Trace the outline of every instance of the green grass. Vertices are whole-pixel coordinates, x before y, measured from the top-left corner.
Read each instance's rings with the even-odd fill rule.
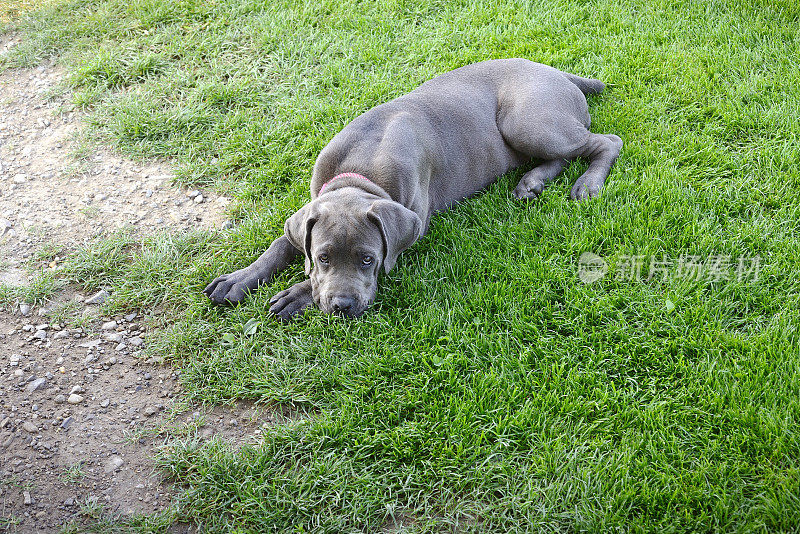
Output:
[[[42,269],[33,273],[29,283],[23,286],[11,285],[0,283],[0,305],[11,305],[17,302],[24,302],[32,304],[43,304],[48,301],[51,297],[64,287],[64,281],[58,277],[54,271],[44,270]]]
[[[309,416],[266,433],[261,444],[236,450],[220,442],[177,441],[164,450],[160,465],[186,488],[176,517],[204,524],[212,532],[380,532],[401,517],[411,532],[512,532],[796,532],[800,521],[800,378],[798,270],[800,201],[800,37],[800,9],[790,1],[544,0],[531,2],[411,1],[372,2],[82,0],[61,2],[16,23],[27,39],[4,66],[34,65],[47,55],[59,55],[78,103],[90,110],[96,131],[127,154],[175,158],[181,181],[213,184],[236,194],[236,230],[224,234],[159,235],[137,244],[118,237],[72,259],[70,276],[89,287],[107,283],[115,289],[114,307],[154,309],[163,327],[148,349],[178,365],[189,398],[214,402],[237,398],[297,407]],[[212,307],[199,291],[212,277],[249,263],[282,231],[282,221],[308,199],[308,182],[315,156],[331,137],[358,114],[452,68],[485,58],[522,56],[607,82],[611,88],[590,101],[594,131],[621,135],[626,144],[600,199],[580,204],[568,200],[569,188],[586,164],[578,161],[535,202],[518,204],[509,194],[520,174],[507,175],[485,193],[434,219],[430,234],[403,255],[397,269],[381,281],[378,302],[362,320],[346,321],[311,312],[295,324],[277,324],[266,315],[268,297],[303,277],[300,263],[235,309]],[[631,255],[761,257],[758,278],[714,282],[676,277],[634,280],[611,276],[587,286],[577,278],[577,257],[589,250],[618,265]],[[244,325],[255,318],[261,326],[246,335]]]
[[[75,483],[76,482],[83,478],[86,474],[84,470],[84,461],[78,461],[63,469],[63,471],[59,478],[60,478],[61,482],[66,485]]]

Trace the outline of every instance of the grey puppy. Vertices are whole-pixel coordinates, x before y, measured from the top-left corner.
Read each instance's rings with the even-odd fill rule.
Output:
[[[203,290],[214,303],[239,303],[249,292],[270,279],[299,255],[305,254],[305,273],[311,277],[273,296],[270,311],[283,320],[292,318],[314,303],[325,312],[351,317],[359,317],[375,298],[379,270],[390,272],[401,253],[427,232],[431,216],[485,188],[503,174],[532,159],[542,162],[522,177],[513,193],[519,199],[533,198],[575,158],[586,157],[590,162],[585,173],[576,180],[570,195],[578,201],[598,195],[623,144],[618,136],[591,133],[586,95],[604,90],[602,81],[580,77],[523,59],[489,60],[459,68],[428,81],[410,93],[376,107],[356,118],[331,140],[317,158],[311,181],[311,201],[286,221],[283,234],[252,265],[215,279]]]

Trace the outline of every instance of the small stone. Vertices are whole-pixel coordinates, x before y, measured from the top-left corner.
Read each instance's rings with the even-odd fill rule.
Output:
[[[106,473],[110,473],[118,469],[124,464],[124,460],[118,456],[112,456],[107,462],[104,469]]]
[[[129,339],[128,342],[131,345],[135,347],[140,347],[144,344],[144,340],[140,337],[138,336],[134,336]]]
[[[109,406],[110,402],[110,400],[108,399],[104,399],[100,404],[101,408],[106,408]]]
[[[84,301],[85,304],[102,304],[106,302],[111,295],[105,290],[101,290],[96,293]]]
[[[30,394],[45,387],[47,382],[45,378],[38,378],[29,383],[26,387],[26,391]]]
[[[236,419],[232,419],[229,421],[229,425],[232,426],[238,426],[238,421]]]
[[[15,175],[14,175],[13,179],[12,179],[15,184],[22,184],[26,182],[27,182],[27,175],[23,173],[19,173]]]
[[[31,313],[31,307],[29,304],[25,303],[20,303],[19,307],[20,311],[21,314],[26,317],[30,315]]]
[[[59,394],[54,398],[54,402],[58,404],[62,404],[67,401],[65,395],[61,394]]]
[[[23,493],[24,505],[29,506],[33,503],[32,499],[29,491],[23,491]]]
[[[63,420],[60,426],[64,430],[68,429],[74,420],[74,419],[71,415]]]
[[[24,430],[29,433],[36,433],[38,432],[38,428],[34,423],[27,421],[25,422],[24,422],[22,426],[23,430]]]
[[[53,336],[54,340],[66,338],[70,336],[69,332],[65,330],[63,330],[56,332]]]
[[[144,414],[149,417],[154,415],[158,413],[158,408],[154,406],[147,406],[144,410]]]
[[[204,201],[204,197],[202,195],[198,195],[194,197],[193,201],[197,204],[199,204],[203,202]]]
[[[118,323],[116,321],[112,320],[112,321],[105,322],[101,327],[102,330],[114,330],[118,327]]]
[[[9,220],[2,218],[0,218],[0,236],[4,235],[12,229],[13,225]]]
[[[83,387],[79,385],[76,385],[72,387],[70,391],[70,394],[78,393],[82,393],[85,391]]]
[[[149,372],[145,372],[143,376],[143,377],[145,380],[149,380],[153,377],[152,376]]]
[[[67,402],[70,404],[77,404],[81,403],[84,399],[81,395],[75,394],[70,394],[68,398],[67,397]]]
[[[109,342],[116,343],[120,343],[124,340],[122,334],[116,333],[110,333],[104,335],[104,339]]]
[[[36,339],[43,340],[47,339],[47,332],[44,330],[38,330],[33,334],[33,338]]]
[[[139,315],[135,312],[132,313],[124,316],[124,317],[127,322],[131,322]]]
[[[232,229],[234,225],[232,221],[228,220],[227,220],[222,224],[221,229],[224,230],[228,230]]]
[[[116,350],[117,352],[125,350],[127,347],[127,346],[124,342],[120,342],[115,348],[115,352]]]
[[[193,189],[186,192],[186,196],[189,198],[195,198],[199,195],[201,194],[199,190]]]

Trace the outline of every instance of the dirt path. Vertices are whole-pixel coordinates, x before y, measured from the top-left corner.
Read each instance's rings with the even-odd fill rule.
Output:
[[[46,247],[54,253],[87,243],[92,239],[123,228],[140,234],[162,229],[214,228],[224,224],[224,209],[229,200],[208,191],[180,190],[170,184],[173,176],[168,163],[138,164],[103,149],[93,149],[87,157],[77,160],[69,154],[76,149],[75,135],[82,126],[83,116],[61,98],[45,101],[44,95],[60,81],[62,76],[60,69],[46,65],[30,70],[14,70],[0,75],[0,201],[0,283],[19,284],[27,281],[26,265],[37,250]]]
[[[41,308],[18,303],[0,310],[0,528],[12,532],[56,532],[71,521],[86,522],[99,509],[104,515],[159,511],[170,504],[172,490],[154,471],[153,450],[166,439],[157,432],[180,392],[179,372],[142,360],[147,337],[142,316],[101,317],[85,296],[67,292]],[[212,228],[223,225],[226,199],[206,190],[189,192],[173,187],[168,163],[137,164],[104,149],[93,150],[88,158],[77,160],[71,156],[84,117],[63,99],[46,100],[43,95],[59,82],[63,73],[51,64],[0,74],[0,284],[15,285],[27,283],[31,265],[42,266],[36,255],[43,247],[58,251],[51,267],[77,246],[124,226],[141,235],[160,229]],[[270,423],[275,416],[241,404],[230,408],[186,411],[170,424],[173,433],[206,438],[216,435],[238,442],[258,438],[261,426]],[[58,303],[70,302],[85,320],[79,329],[52,315]],[[15,41],[7,36],[0,41],[0,53]]]

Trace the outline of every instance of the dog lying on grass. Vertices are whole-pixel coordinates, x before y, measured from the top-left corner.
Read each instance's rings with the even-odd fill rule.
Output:
[[[310,187],[312,200],[286,221],[283,234],[252,265],[214,279],[203,291],[213,302],[235,304],[298,257],[305,255],[305,272],[309,278],[272,297],[270,311],[281,319],[288,320],[315,303],[323,311],[349,317],[359,317],[375,299],[379,271],[390,272],[401,253],[427,232],[431,216],[484,189],[503,174],[534,158],[543,162],[524,175],[513,192],[518,199],[534,198],[575,158],[586,157],[590,162],[586,172],[575,182],[570,195],[577,201],[598,195],[623,144],[618,136],[591,133],[586,95],[601,92],[605,85],[599,80],[584,78],[523,59],[483,61],[440,75],[410,93],[369,110],[348,124],[321,152],[315,164]]]

